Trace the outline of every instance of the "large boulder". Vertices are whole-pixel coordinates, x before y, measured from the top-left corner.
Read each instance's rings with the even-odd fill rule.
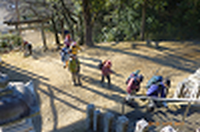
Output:
[[[6,87],[9,81],[9,78],[7,74],[2,74],[4,73],[0,72],[0,88],[2,88]]]
[[[195,73],[190,75],[189,77],[185,79],[177,85],[176,92],[175,90],[174,98],[191,98],[195,99],[200,98],[200,69],[197,69]]]
[[[25,84],[22,82],[10,82],[6,88],[0,91],[1,94],[0,99],[0,125],[1,125],[20,119],[29,116],[34,113],[37,112],[38,112],[39,108],[36,97],[35,92],[32,81],[29,82]]]

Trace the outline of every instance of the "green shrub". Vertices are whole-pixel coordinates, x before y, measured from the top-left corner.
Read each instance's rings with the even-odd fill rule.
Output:
[[[22,38],[20,36],[12,34],[4,34],[6,35],[1,35],[0,38],[0,48],[5,48],[9,47],[11,49],[15,47],[16,47],[20,46],[22,42]]]

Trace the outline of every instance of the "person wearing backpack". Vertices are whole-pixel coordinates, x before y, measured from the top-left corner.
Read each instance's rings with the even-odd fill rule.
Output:
[[[167,96],[169,87],[170,87],[171,81],[168,79],[166,79],[161,82],[154,84],[151,85],[148,90],[146,94],[147,94],[147,96],[155,97],[159,97],[164,98]],[[167,107],[167,106],[166,102],[163,101],[161,105],[159,101],[151,100],[150,101],[148,105],[148,109],[151,110],[153,110],[156,105],[158,107],[161,106]]]
[[[136,71],[131,73],[127,79],[126,82],[127,85],[130,79],[135,77],[138,76],[138,75],[140,71],[141,70],[136,70]]]
[[[143,75],[134,74],[133,76],[133,72],[129,77],[126,82],[127,86],[126,90],[128,95],[127,96],[125,99],[125,100],[127,103],[131,103],[130,100],[131,102],[130,98],[131,96],[136,94],[140,89],[140,85],[143,80],[144,76],[143,78]]]
[[[24,56],[32,55],[32,44],[29,42],[24,40],[23,43]]]
[[[69,45],[66,45],[66,46],[62,48],[60,53],[61,57],[61,61],[63,62],[63,68],[66,68],[68,65],[68,61],[70,56],[70,52]]]
[[[80,62],[76,56],[74,55],[70,55],[69,63],[68,64],[69,70],[71,73],[72,79],[74,86],[78,86],[77,85],[81,86],[82,85],[80,79]]]
[[[161,82],[154,84],[152,84],[149,88],[147,92],[147,96],[160,97],[165,98],[168,92],[168,88],[170,87],[170,80],[168,79],[166,79]]]
[[[111,81],[110,74],[114,73],[111,69],[112,64],[110,60],[106,60],[102,66],[101,69],[102,74],[101,83],[105,82],[104,81],[105,76],[106,77],[108,82],[108,86],[110,89],[111,85]]]
[[[72,40],[70,34],[67,34],[64,40],[64,43],[65,45],[70,47],[72,42]]]

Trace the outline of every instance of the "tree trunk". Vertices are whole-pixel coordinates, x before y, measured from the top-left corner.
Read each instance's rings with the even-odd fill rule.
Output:
[[[93,46],[94,45],[92,39],[92,25],[91,18],[90,7],[90,3],[89,1],[91,0],[84,0],[82,1],[83,5],[83,13],[84,17],[85,29],[85,41],[86,45],[91,46]]]
[[[55,37],[55,40],[57,45],[57,49],[60,49],[60,45],[61,47],[60,42],[57,29],[56,24],[54,20],[54,18],[51,19],[53,26],[54,33]]]
[[[76,30],[78,37],[78,41],[77,42],[81,45],[85,44],[84,43],[84,37],[85,39],[84,34],[84,30],[83,32],[84,27],[83,23],[83,19],[80,14],[79,16],[78,14],[78,21],[77,28],[77,32]]]
[[[41,26],[41,32],[43,43],[43,47],[45,52],[48,48],[46,43],[46,39],[44,29],[44,23],[42,21]]]
[[[143,40],[144,40],[145,31],[145,27],[146,15],[146,0],[144,0],[143,4],[142,5],[142,17],[141,26],[140,39]]]
[[[66,36],[64,26],[64,19],[62,19],[60,20],[61,24],[60,23],[61,27],[61,34],[63,41],[65,38],[65,34]]]
[[[68,8],[67,9],[63,0],[60,0],[60,1],[62,5],[63,11],[63,15],[68,25],[70,33],[72,37],[73,40],[74,38],[74,33],[73,24],[75,23],[76,24],[77,23],[73,18],[70,13],[69,9]],[[70,20],[74,23],[69,23],[71,22],[68,20]]]

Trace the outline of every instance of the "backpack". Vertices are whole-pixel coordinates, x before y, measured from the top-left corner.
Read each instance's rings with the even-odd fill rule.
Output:
[[[141,70],[136,70],[136,71],[131,73],[129,77],[127,78],[126,83],[127,85],[129,81],[132,77],[133,78],[137,77],[140,71]]]
[[[103,61],[100,61],[98,65],[98,69],[102,70],[103,67],[106,61],[107,60]]]
[[[131,77],[133,78],[130,78],[127,84],[127,87],[128,93],[131,93],[132,90],[136,90],[134,91],[138,92],[140,88],[140,84],[136,79],[136,77]]]
[[[101,61],[98,65],[98,69],[100,69],[101,70],[103,66],[103,63]]]
[[[147,83],[146,88],[149,88],[152,84],[156,84],[162,81],[163,79],[163,77],[161,76],[153,76]]]

